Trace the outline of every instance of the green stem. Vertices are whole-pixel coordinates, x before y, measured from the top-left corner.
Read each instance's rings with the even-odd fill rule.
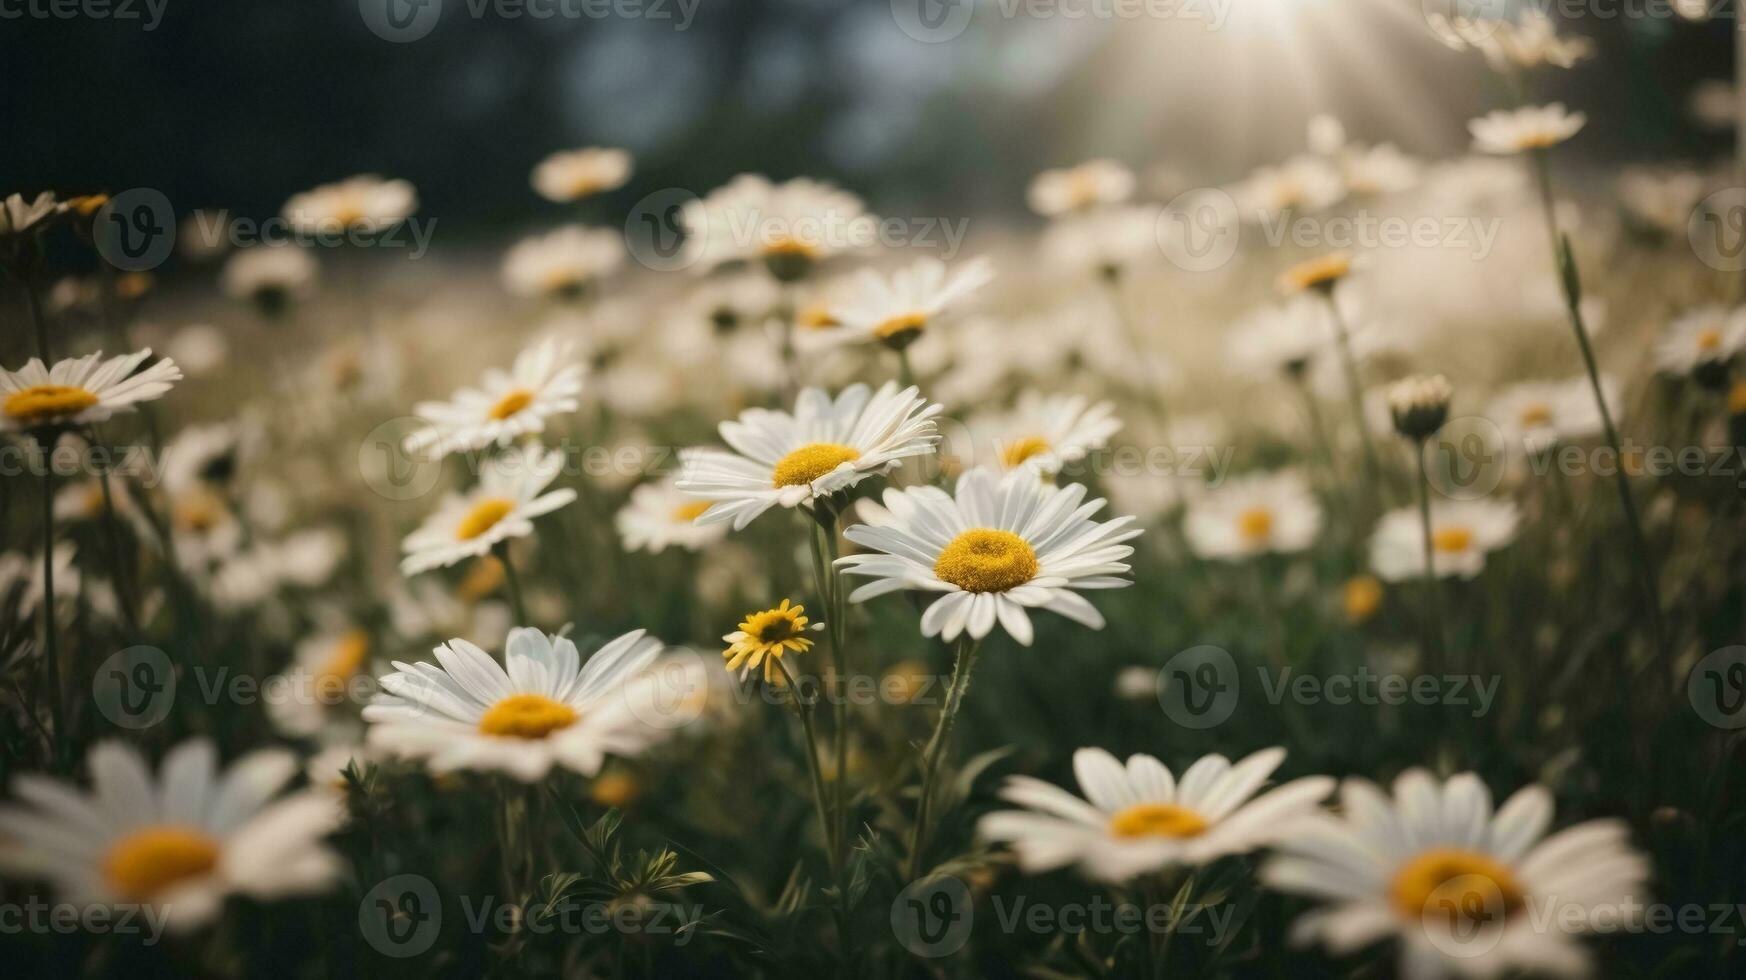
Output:
[[[505,580],[518,626],[532,626],[527,614],[517,572],[511,558],[506,542],[500,542],[493,548],[505,571]]]
[[[845,650],[846,612],[841,582],[834,565],[840,551],[836,535],[837,513],[827,503],[821,501],[816,504],[813,538],[815,584],[825,605],[826,633],[834,676],[833,717],[833,750],[835,769],[832,785],[832,829],[829,835],[833,867],[839,870],[846,866],[847,821],[848,721],[846,654]],[[851,918],[846,883],[839,877],[838,883],[844,926],[845,951],[852,950]]]
[[[39,355],[43,360],[45,367],[52,367],[48,327],[43,305],[34,275],[23,276],[27,306],[35,330]]]
[[[843,943],[844,975],[852,971],[852,931],[850,910],[835,826],[830,814],[818,751],[818,742],[812,716],[815,705],[805,699],[795,677],[783,659],[777,658],[777,663],[783,674],[790,695],[794,701],[806,744],[805,753],[817,816],[824,839],[830,873],[839,893],[838,917]]]
[[[54,567],[53,476],[52,467],[44,467],[42,481],[43,559],[43,576],[44,584],[41,611],[45,636],[45,661],[46,683],[56,744],[52,752],[57,757],[64,756],[72,744],[65,726],[65,698],[62,686],[56,631],[56,599],[54,585]],[[46,457],[52,450],[53,436],[38,436]]]
[[[979,642],[966,635],[959,640],[953,673],[942,710],[931,737],[924,750],[922,765],[922,779],[915,823],[912,831],[906,879],[913,882],[919,877],[928,833],[932,798],[944,751],[967,689],[979,648]]]
[[[1366,418],[1356,359],[1351,344],[1348,326],[1330,288],[1323,293],[1335,329],[1336,347],[1341,361],[1349,399],[1363,450],[1366,493],[1373,495],[1379,492],[1380,466]]]
[[[1444,669],[1444,650],[1441,642],[1442,624],[1440,587],[1434,567],[1434,548],[1430,507],[1430,476],[1424,460],[1425,440],[1419,439],[1415,448],[1418,477],[1416,483],[1423,555],[1423,573],[1426,603],[1423,631],[1424,656],[1425,666],[1431,673]]]
[[[1648,606],[1650,625],[1659,660],[1664,665],[1671,665],[1671,660],[1655,568],[1630,486],[1618,432],[1603,392],[1597,364],[1581,310],[1580,283],[1577,267],[1567,239],[1559,230],[1555,210],[1549,161],[1544,149],[1532,153],[1544,217],[1552,249],[1555,272],[1561,285],[1569,318],[1600,415],[1608,445],[1613,453],[1616,488],[1631,540],[1639,580]],[[1638,665],[1637,673],[1648,666],[1647,662]]]

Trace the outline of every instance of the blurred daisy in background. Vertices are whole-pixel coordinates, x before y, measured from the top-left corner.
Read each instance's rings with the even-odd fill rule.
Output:
[[[213,741],[197,737],[169,749],[155,779],[137,749],[112,740],[97,743],[86,758],[93,791],[86,792],[50,777],[27,774],[15,776],[11,785],[18,804],[0,808],[0,868],[14,875],[51,880],[61,901],[76,906],[148,906],[153,918],[181,931],[216,918],[227,896],[241,894],[263,901],[335,888],[342,876],[341,859],[321,840],[340,825],[344,812],[329,795],[304,791],[274,799],[297,770],[296,756],[279,750],[256,750],[220,771]]]
[[[626,552],[645,551],[657,554],[672,545],[688,551],[697,551],[721,540],[728,532],[728,528],[720,524],[698,524],[695,520],[712,506],[710,501],[700,499],[677,488],[677,476],[669,476],[657,481],[641,484],[632,491],[629,501],[616,513],[615,524]]]
[[[1338,170],[1324,158],[1306,154],[1293,157],[1275,166],[1259,167],[1243,180],[1231,186],[1228,191],[1235,200],[1241,220],[1254,222],[1288,213],[1320,211],[1341,200],[1346,195],[1346,188]]]
[[[263,315],[274,316],[286,310],[293,300],[307,293],[314,282],[318,271],[317,262],[308,249],[291,243],[265,245],[239,250],[226,260],[220,276],[220,285],[226,295],[252,303]]]
[[[1302,471],[1288,469],[1275,472],[1246,474],[1228,479],[1218,486],[1210,487],[1189,502],[1183,520],[1183,531],[1192,549],[1202,558],[1221,560],[1239,560],[1270,553],[1291,553],[1305,550],[1316,540],[1323,526],[1323,514]]]
[[[1716,304],[1689,311],[1671,321],[1663,330],[1653,349],[1654,367],[1663,373],[1692,378],[1711,386],[1717,386],[1727,378],[1729,365],[1746,344],[1746,309],[1730,309]]]
[[[1340,813],[1302,817],[1275,842],[1280,852],[1261,868],[1262,881],[1275,888],[1320,899],[1328,905],[1299,917],[1291,932],[1298,943],[1320,940],[1335,955],[1350,953],[1388,937],[1400,940],[1400,974],[1407,978],[1490,977],[1519,972],[1568,976],[1588,974],[1593,966],[1575,940],[1578,933],[1631,927],[1630,909],[1641,910],[1648,901],[1649,860],[1631,846],[1624,821],[1596,819],[1546,837],[1555,810],[1551,792],[1537,784],[1517,791],[1494,812],[1490,790],[1473,774],[1463,773],[1441,781],[1423,769],[1411,769],[1396,778],[1392,798],[1368,780],[1349,779],[1340,786]]]
[[[667,734],[658,717],[655,686],[663,682],[650,672],[665,648],[642,630],[631,631],[605,644],[584,663],[575,644],[566,636],[550,636],[532,628],[515,628],[509,633],[502,666],[481,648],[458,637],[434,649],[437,664],[394,662],[395,672],[381,678],[382,694],[363,711],[370,746],[397,755],[424,760],[433,773],[465,769],[503,772],[528,783],[541,780],[555,764],[589,777],[597,773],[607,755],[632,757]]]
[[[363,629],[352,627],[340,630],[326,631],[306,638],[297,644],[290,672],[268,682],[278,687],[278,696],[265,699],[268,716],[283,733],[299,736],[328,735],[356,721],[352,698],[356,691],[355,682],[369,668],[373,644],[370,634]]]
[[[572,202],[621,187],[629,181],[633,168],[632,156],[624,150],[608,148],[584,148],[553,153],[538,163],[531,172],[530,183],[539,195],[550,201],[560,203]]]
[[[1103,616],[1077,591],[1130,587],[1128,558],[1135,549],[1124,543],[1142,534],[1131,516],[1100,522],[1092,516],[1105,505],[1102,499],[1086,502],[1086,487],[1076,484],[1063,487],[1044,485],[1032,471],[1016,471],[1003,477],[977,467],[959,478],[954,495],[932,486],[887,490],[882,499],[893,520],[884,526],[853,525],[844,532],[845,538],[871,551],[842,558],[838,563],[844,574],[873,578],[849,595],[852,603],[903,590],[945,593],[928,605],[919,623],[924,636],[955,640],[961,633],[980,640],[998,624],[1021,645],[1030,645],[1034,633],[1027,609],[1049,610],[1096,630],[1104,626]]]
[[[576,491],[567,487],[544,492],[564,467],[564,453],[533,446],[511,448],[496,458],[483,462],[478,485],[463,495],[447,494],[434,513],[403,542],[402,573],[409,575],[487,555],[498,543],[533,534],[532,520],[575,501]]]
[[[551,337],[520,352],[509,372],[489,368],[482,377],[478,388],[461,388],[446,402],[419,402],[413,410],[429,425],[407,436],[403,446],[408,453],[426,452],[435,459],[453,452],[479,449],[490,445],[505,446],[523,434],[544,432],[548,417],[577,410],[582,389],[583,368],[571,361],[570,346]]]
[[[1604,432],[1603,420],[1588,380],[1584,376],[1559,382],[1533,381],[1515,384],[1498,393],[1490,402],[1486,414],[1499,428],[1507,447],[1519,448],[1531,455],[1540,453],[1560,442],[1598,436]],[[1602,377],[1602,391],[1615,420],[1620,418],[1620,395],[1617,383],[1611,377]]]
[[[1664,171],[1638,167],[1625,169],[1615,182],[1615,190],[1624,215],[1639,229],[1669,236],[1683,236],[1706,191],[1707,185],[1703,175],[1687,170]]]
[[[16,192],[0,200],[0,237],[11,238],[21,238],[27,233],[38,231],[52,221],[66,213],[67,205],[57,199],[52,192],[44,191],[29,200]]]
[[[872,244],[876,227],[858,197],[825,183],[800,177],[777,185],[761,175],[742,174],[703,198],[688,202],[681,215],[688,241],[698,252],[697,271],[703,272],[733,261],[763,262],[776,279],[793,281],[806,277],[817,263],[848,250]]]
[[[283,216],[298,234],[315,235],[354,231],[370,233],[384,230],[412,215],[418,204],[417,194],[412,184],[404,180],[387,180],[375,175],[362,175],[319,186],[289,197],[282,210]]]
[[[1430,505],[1432,569],[1438,577],[1474,578],[1482,571],[1488,554],[1509,544],[1515,538],[1520,516],[1515,504],[1505,500],[1478,499],[1470,500],[1434,499]],[[1371,568],[1385,583],[1415,579],[1425,574],[1424,545],[1420,516],[1416,507],[1403,507],[1385,513],[1378,522],[1370,544]]]
[[[1504,155],[1519,153],[1530,150],[1544,150],[1568,140],[1582,128],[1586,121],[1585,114],[1568,112],[1561,102],[1542,106],[1526,106],[1513,110],[1495,110],[1469,122],[1468,126],[1474,138],[1474,148],[1480,152]]]
[[[1154,206],[1127,206],[1101,209],[1060,219],[1052,223],[1042,237],[1039,247],[1044,266],[1076,277],[1112,281],[1163,256],[1157,235],[1161,212]]]
[[[1032,179],[1027,194],[1027,201],[1035,212],[1045,217],[1056,217],[1105,205],[1121,204],[1135,192],[1136,180],[1131,170],[1117,161],[1106,159],[1094,159],[1069,168],[1045,170]]]
[[[1059,473],[1065,465],[1082,461],[1092,452],[1107,447],[1111,438],[1123,427],[1111,401],[1093,402],[1081,395],[1046,396],[1028,390],[1021,395],[1014,409],[974,421],[973,426],[978,433],[975,464],[996,464],[1000,470],[1027,469],[1047,478]],[[979,457],[983,451],[992,452],[992,459]]]
[[[860,383],[846,388],[834,400],[821,389],[809,388],[799,393],[794,412],[753,408],[719,426],[720,435],[732,450],[688,449],[681,454],[683,466],[677,486],[695,498],[714,503],[696,519],[707,524],[730,521],[738,531],[772,506],[794,508],[853,487],[863,480],[889,472],[907,458],[931,454],[938,439],[934,419],[943,407],[928,403],[913,386],[900,390],[890,381],[875,391]]]
[[[903,350],[921,337],[948,308],[964,300],[995,278],[991,261],[980,257],[950,270],[943,261],[925,257],[886,276],[872,270],[863,270],[852,282],[853,289],[838,301],[831,311],[840,326],[833,329],[805,331],[800,336],[804,339],[839,342],[875,342],[894,350]]]
[[[790,604],[789,599],[784,599],[777,607],[747,615],[734,632],[721,637],[729,645],[723,652],[728,671],[739,670],[742,680],[753,670],[762,666],[763,681],[767,684],[780,683],[785,669],[781,662],[787,652],[804,653],[812,647],[814,641],[804,634],[823,630],[824,622],[810,622],[803,606]]]
[[[131,412],[136,404],[161,398],[183,375],[173,360],[164,357],[147,364],[153,353],[147,349],[103,360],[101,353],[57,361],[51,368],[35,357],[17,371],[0,369],[0,431],[41,430],[103,422],[118,413]]]
[[[1517,70],[1547,65],[1568,69],[1592,53],[1594,44],[1587,37],[1560,37],[1551,18],[1541,10],[1525,9],[1517,19],[1447,17],[1439,13],[1428,13],[1427,21],[1433,35],[1454,50],[1474,50],[1480,52],[1495,71],[1513,75]]]
[[[1262,749],[1234,764],[1218,754],[1200,758],[1178,780],[1155,756],[1131,755],[1125,766],[1102,748],[1080,748],[1073,756],[1074,773],[1084,798],[1030,776],[1011,776],[999,796],[1027,808],[989,813],[977,823],[980,837],[1009,844],[1024,871],[1035,874],[1075,864],[1091,878],[1117,883],[1175,866],[1198,866],[1229,855],[1246,853],[1272,843],[1294,821],[1315,808],[1335,787],[1332,777],[1304,777],[1255,796],[1286,756],[1285,748]]]
[[[589,292],[601,280],[615,272],[622,265],[625,255],[622,235],[614,231],[570,225],[522,240],[510,248],[501,267],[505,286],[514,295],[574,300]]]

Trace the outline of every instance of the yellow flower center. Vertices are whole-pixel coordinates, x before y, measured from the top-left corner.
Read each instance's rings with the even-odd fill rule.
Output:
[[[499,421],[504,420],[523,410],[534,400],[534,393],[526,389],[517,388],[505,393],[487,414],[490,419]]]
[[[317,692],[321,694],[338,694],[345,684],[361,670],[370,650],[369,636],[361,630],[352,630],[343,635],[336,643],[330,654],[315,671]]]
[[[819,255],[816,247],[808,243],[789,237],[779,237],[767,244],[764,249],[764,255],[769,256],[792,256],[810,259],[814,259]]]
[[[633,777],[622,773],[605,773],[598,777],[590,788],[590,795],[593,802],[600,806],[621,808],[634,800],[639,794],[639,785]]]
[[[1450,554],[1455,554],[1467,551],[1473,543],[1473,531],[1464,527],[1455,526],[1437,529],[1432,536],[1432,546],[1434,551]]]
[[[566,191],[573,200],[593,195],[605,189],[605,181],[596,174],[587,172],[574,175],[567,184]]]
[[[120,895],[130,901],[144,901],[183,881],[209,873],[217,866],[220,855],[219,843],[199,829],[173,826],[153,826],[139,829],[120,839],[110,847],[103,861],[103,873],[111,887]]]
[[[505,498],[493,497],[479,501],[462,520],[456,530],[457,540],[471,540],[487,532],[514,509],[514,502]]]
[[[1094,174],[1085,170],[1075,170],[1069,173],[1067,181],[1067,197],[1070,208],[1079,209],[1087,207],[1097,202],[1099,198],[1099,184]]]
[[[829,307],[822,304],[816,304],[801,310],[797,316],[797,322],[800,327],[807,329],[827,329],[837,327],[841,325],[839,321]]]
[[[456,595],[464,601],[475,602],[496,592],[505,579],[505,571],[500,561],[495,556],[484,556],[472,565],[456,588]]]
[[[1533,403],[1523,407],[1520,412],[1519,419],[1521,425],[1525,427],[1536,427],[1548,425],[1552,420],[1552,412],[1551,407],[1543,403]]]
[[[1525,895],[1510,869],[1490,856],[1455,848],[1439,848],[1424,852],[1406,863],[1395,875],[1391,888],[1391,898],[1400,913],[1411,918],[1445,915],[1479,924],[1507,916],[1525,907]]]
[[[782,487],[808,484],[831,472],[844,463],[856,460],[862,455],[858,450],[848,446],[832,443],[813,443],[794,450],[778,461],[773,470],[773,487]]]
[[[741,624],[741,630],[761,644],[778,645],[801,636],[808,622],[802,606],[788,606],[785,602],[782,607],[753,614]]]
[[[541,278],[541,288],[548,293],[562,293],[578,289],[584,278],[577,270],[566,268],[554,268],[546,272]]]
[[[579,721],[579,715],[571,707],[543,695],[533,694],[515,694],[496,702],[480,719],[478,728],[484,734],[533,740],[543,739],[553,732],[569,727]]]
[[[681,505],[673,510],[673,517],[674,521],[690,523],[710,509],[714,502],[709,501],[697,501]]]
[[[73,415],[98,404],[99,398],[93,393],[80,387],[48,384],[29,387],[8,395],[4,403],[4,410],[10,416],[28,425],[44,424]]]
[[[1252,545],[1259,544],[1267,540],[1271,533],[1274,525],[1274,515],[1270,509],[1263,507],[1252,507],[1239,513],[1236,518],[1237,529],[1244,541]]]
[[[191,490],[179,496],[172,507],[172,518],[176,526],[191,532],[202,533],[212,530],[222,522],[225,508],[221,501],[212,494],[201,490]]]
[[[966,591],[980,593],[1003,592],[1021,585],[1036,577],[1040,568],[1036,553],[1025,539],[1009,531],[989,529],[971,529],[958,535],[941,552],[933,568],[937,577]]]
[[[1203,833],[1208,827],[1208,822],[1199,814],[1189,809],[1171,804],[1155,803],[1141,803],[1122,809],[1111,817],[1109,828],[1111,833],[1122,838],[1161,837],[1170,838],[1189,838]]]
[[[1050,449],[1050,444],[1046,439],[1036,436],[1028,436],[1015,441],[1004,448],[1001,454],[1002,465],[1009,469],[1018,467],[1028,460]]]
[[[1352,267],[1352,257],[1347,253],[1337,252],[1295,265],[1284,274],[1283,281],[1288,290],[1295,291],[1314,288],[1329,288],[1335,283],[1349,274]]]
[[[1723,339],[1721,331],[1715,327],[1704,330],[1697,335],[1695,342],[1699,351],[1707,353],[1714,352],[1720,349]]]
[[[1730,413],[1734,415],[1746,415],[1746,380],[1736,381],[1731,387],[1728,396],[1728,408]]]
[[[928,324],[928,314],[915,312],[889,318],[875,327],[873,332],[876,338],[890,346],[905,346],[917,339]]]
[[[1349,622],[1360,623],[1367,621],[1373,616],[1379,607],[1383,597],[1383,586],[1374,576],[1358,576],[1345,583],[1342,598],[1343,610]]]
[[[349,227],[360,224],[364,221],[366,212],[362,201],[354,197],[341,199],[334,212],[334,218],[343,227]]]

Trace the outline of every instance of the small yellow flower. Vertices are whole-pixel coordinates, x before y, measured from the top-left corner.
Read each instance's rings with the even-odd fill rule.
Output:
[[[622,809],[631,803],[640,795],[641,789],[640,784],[634,776],[622,771],[611,771],[602,774],[594,780],[590,788],[590,796],[593,802],[600,806]]]
[[[1383,588],[1381,582],[1372,575],[1359,575],[1348,580],[1343,587],[1342,602],[1344,612],[1348,621],[1354,624],[1361,624],[1371,619],[1379,608],[1383,598]]]
[[[1350,252],[1338,251],[1296,264],[1285,271],[1279,281],[1281,291],[1289,295],[1309,290],[1331,291],[1336,284],[1353,271],[1353,257]]]
[[[788,651],[805,652],[814,642],[803,634],[822,628],[822,623],[810,624],[803,607],[784,599],[778,607],[748,615],[739,625],[738,631],[725,635],[722,639],[730,645],[723,652],[729,670],[740,669],[742,678],[752,669],[762,664],[765,683],[774,683],[781,672],[779,662]]]

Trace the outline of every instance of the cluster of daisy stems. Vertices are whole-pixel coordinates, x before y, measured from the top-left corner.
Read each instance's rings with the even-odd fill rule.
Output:
[[[1107,949],[1088,941],[1052,951],[1076,972],[1162,977],[1172,968],[1172,940],[1197,912],[1230,899],[1234,877],[1316,904],[1289,931],[1339,957],[1392,938],[1404,977],[1591,971],[1576,934],[1631,926],[1601,911],[1644,900],[1652,868],[1622,820],[1599,819],[1554,831],[1552,791],[1527,784],[1497,804],[1477,775],[1407,768],[1387,791],[1366,780],[1307,775],[1271,784],[1286,748],[1203,757],[1176,773],[1154,756],[1081,748],[1071,756],[1078,794],[1032,776],[1012,776],[966,834],[954,818],[991,755],[955,764],[954,737],[984,645],[1039,646],[1038,613],[1096,631],[1106,622],[1087,594],[1128,588],[1143,516],[1113,516],[1071,473],[1119,429],[1112,404],[1073,397],[1026,402],[994,437],[950,454],[912,349],[995,277],[992,263],[921,261],[888,275],[870,269],[826,287],[821,270],[844,249],[832,231],[863,216],[857,198],[822,183],[742,176],[684,210],[688,246],[766,299],[754,361],[781,365],[764,389],[770,401],[718,425],[722,444],[683,450],[678,472],[638,488],[615,522],[627,550],[699,549],[785,516],[810,568],[811,596],[770,594],[727,635],[720,662],[671,647],[641,628],[604,640],[535,626],[552,620],[527,566],[537,519],[556,525],[591,506],[598,488],[557,486],[566,457],[541,439],[582,408],[589,383],[570,342],[546,338],[446,401],[418,403],[405,454],[472,468],[401,543],[396,631],[446,638],[428,660],[394,661],[361,711],[330,695],[373,670],[365,632],[316,629],[284,672],[300,695],[265,708],[280,735],[322,747],[311,757],[260,749],[220,767],[218,741],[207,733],[167,748],[155,775],[138,748],[95,736],[116,706],[84,704],[91,658],[63,635],[69,566],[56,531],[66,497],[47,467],[40,484],[41,553],[26,571],[0,564],[0,604],[33,617],[40,644],[26,655],[7,749],[43,771],[17,775],[0,813],[0,870],[83,906],[145,908],[184,936],[219,919],[228,899],[269,902],[343,889],[349,871],[335,840],[361,841],[360,875],[410,872],[375,853],[398,827],[384,779],[486,799],[501,891],[516,912],[485,968],[507,976],[553,967],[532,950],[541,924],[567,899],[642,910],[709,885],[749,907],[746,891],[679,842],[629,859],[618,842],[623,766],[709,724],[712,695],[755,692],[789,712],[821,850],[799,858],[784,904],[830,918],[799,963],[831,962],[843,977],[921,968],[961,910],[940,907],[943,884],[1001,863],[1035,876],[1067,868],[1169,919]],[[1371,569],[1345,592],[1354,621],[1375,611],[1385,582],[1417,590],[1418,674],[1479,676],[1480,655],[1442,615],[1446,579],[1471,579],[1514,536],[1520,515],[1510,501],[1449,499],[1432,451],[1456,393],[1443,375],[1409,375],[1386,389],[1386,411],[1413,464],[1410,488],[1367,408],[1356,335],[1341,297],[1365,258],[1335,251],[1287,268],[1278,287],[1328,332],[1292,335],[1262,357],[1302,393],[1318,476]],[[236,444],[182,435],[161,495],[101,470],[95,475],[114,615],[132,637],[168,619],[192,645],[179,669],[218,664],[222,634],[202,631],[202,607],[256,610],[259,595],[325,581],[333,569],[318,543],[247,524],[223,490]],[[0,429],[41,449],[105,445],[104,424],[134,412],[160,448],[154,405],[183,380],[184,366],[149,351],[59,359],[45,291],[46,237],[67,230],[88,246],[103,197],[0,201],[0,264],[23,289],[38,357],[0,376]],[[1284,616],[1262,562],[1308,548],[1323,527],[1308,475],[1287,469],[1194,489],[1162,548],[1218,562],[1249,563],[1269,658],[1289,671]],[[1471,123],[1477,151],[1523,157],[1537,192],[1589,402],[1559,401],[1624,460],[1610,384],[1596,364],[1575,255],[1559,224],[1548,151],[1583,127],[1582,116],[1524,104]],[[856,732],[904,731],[895,706],[857,706],[850,684],[883,664],[861,603],[905,596],[937,664],[950,663],[927,734],[909,741],[899,776],[858,779]],[[623,253],[609,234],[575,228],[517,245],[504,264],[505,286],[519,294],[584,303]],[[1037,177],[1029,201],[1064,240],[1087,228],[1103,245],[1136,181],[1121,165],[1098,161]],[[1533,15],[1511,23],[1434,22],[1448,44],[1478,50],[1523,93],[1528,67],[1573,64],[1586,50]],[[1678,670],[1642,516],[1623,464],[1615,494],[1643,614],[1641,655],[1625,644],[1625,682]],[[296,195],[284,209],[293,226],[384,227],[409,217],[417,199],[406,182],[359,178]],[[1091,295],[1113,301],[1141,428],[1165,421],[1143,334],[1121,311],[1125,254],[1096,248]],[[561,152],[534,170],[533,187],[552,202],[577,202],[628,183],[632,162],[619,150]],[[311,274],[305,258],[273,246],[232,258],[226,287],[275,316]],[[497,630],[413,588],[445,569],[468,570],[460,590],[506,599]],[[1746,326],[1691,328],[1691,376],[1725,383]],[[828,390],[808,353],[849,347],[874,352],[859,368],[878,377]],[[1438,705],[1418,716],[1452,769],[1467,718]],[[1347,417],[1325,420],[1313,391],[1311,362],[1333,365]],[[1311,167],[1284,180],[1254,179],[1246,190],[1272,199],[1311,194],[1318,181]],[[162,558],[164,603],[149,602],[132,542]],[[762,939],[697,917],[681,930],[755,947]],[[562,962],[590,975],[634,968],[621,944],[610,961]],[[1521,430],[1545,428],[1551,395],[1517,410]],[[130,351],[129,327],[103,303],[102,332]],[[387,936],[417,927],[412,912],[387,902]],[[66,784],[82,742],[90,791]],[[153,664],[139,660],[119,670],[145,684]],[[755,968],[782,975],[802,968],[752,957]],[[814,905],[807,863],[829,875]],[[1339,463],[1349,449],[1362,463],[1348,479]]]

